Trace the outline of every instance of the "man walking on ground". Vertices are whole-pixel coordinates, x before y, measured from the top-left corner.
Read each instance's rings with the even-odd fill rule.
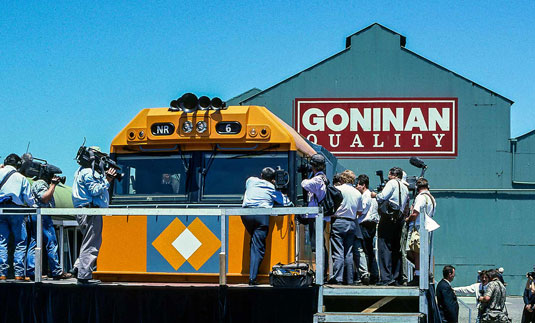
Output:
[[[459,305],[458,304],[457,297],[451,285],[451,283],[455,276],[455,269],[452,265],[448,265],[443,268],[443,278],[438,284],[436,289],[437,301],[440,312],[442,318],[442,322],[446,322],[450,323],[454,322],[458,322]]]

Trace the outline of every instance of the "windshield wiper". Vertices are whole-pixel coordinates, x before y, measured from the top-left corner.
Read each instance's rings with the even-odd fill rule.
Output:
[[[235,159],[243,157],[251,156],[262,155],[266,154],[270,152],[269,150],[272,149],[281,147],[280,146],[280,144],[274,144],[276,145],[271,145],[263,149],[242,154],[231,157],[228,159]]]

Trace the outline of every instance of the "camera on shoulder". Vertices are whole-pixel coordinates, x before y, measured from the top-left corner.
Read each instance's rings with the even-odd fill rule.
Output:
[[[59,179],[56,184],[60,183],[65,184],[66,180],[66,176],[57,176],[57,175],[62,173],[62,171],[59,167],[49,164],[46,160],[33,157],[30,153],[25,153],[22,157],[22,162],[20,167],[18,171],[25,176],[31,178],[35,180],[43,180],[50,184],[55,176]]]
[[[84,168],[91,168],[98,172],[102,175],[106,175],[106,172],[110,169],[114,169],[118,172],[112,177],[120,182],[125,174],[120,173],[121,168],[109,155],[98,150],[93,148],[82,145],[79,149],[75,158],[78,164]]]

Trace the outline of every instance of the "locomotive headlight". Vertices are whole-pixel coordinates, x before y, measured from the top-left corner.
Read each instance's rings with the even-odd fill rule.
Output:
[[[191,133],[193,129],[193,124],[189,121],[185,121],[182,126],[182,131],[185,133]]]
[[[202,134],[203,133],[207,130],[207,123],[204,121],[198,121],[196,125],[196,130],[197,132]]]

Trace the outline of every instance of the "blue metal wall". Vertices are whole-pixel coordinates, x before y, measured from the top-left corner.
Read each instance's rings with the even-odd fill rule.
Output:
[[[435,236],[435,248],[437,276],[441,276],[441,269],[444,264],[452,264],[458,268],[455,286],[473,283],[478,269],[505,267],[505,278],[509,283],[509,293],[522,294],[525,274],[535,262],[535,257],[530,257],[535,251],[534,244],[530,245],[529,230],[535,226],[535,218],[531,213],[535,206],[533,199],[535,191],[501,191],[513,188],[511,174],[510,109],[513,102],[467,79],[416,54],[405,48],[405,37],[375,23],[347,38],[347,48],[333,56],[257,94],[238,96],[228,104],[257,105],[266,106],[288,123],[293,124],[293,106],[295,98],[421,97],[458,97],[458,157],[451,159],[428,159],[429,170],[426,175],[438,198],[436,219],[441,225]],[[373,187],[379,183],[374,174],[379,169],[387,170],[394,166],[400,166],[410,175],[419,175],[419,170],[410,165],[407,159],[363,159],[354,158],[342,160],[342,164],[356,172],[369,174]],[[516,169],[517,177],[528,176],[535,181],[534,172],[525,171],[525,156],[517,158]],[[535,142],[530,143],[525,138],[517,143],[518,149],[530,146],[530,152],[535,152]],[[465,191],[468,189],[493,189],[497,191]],[[535,188],[529,185],[518,186],[514,188]]]

